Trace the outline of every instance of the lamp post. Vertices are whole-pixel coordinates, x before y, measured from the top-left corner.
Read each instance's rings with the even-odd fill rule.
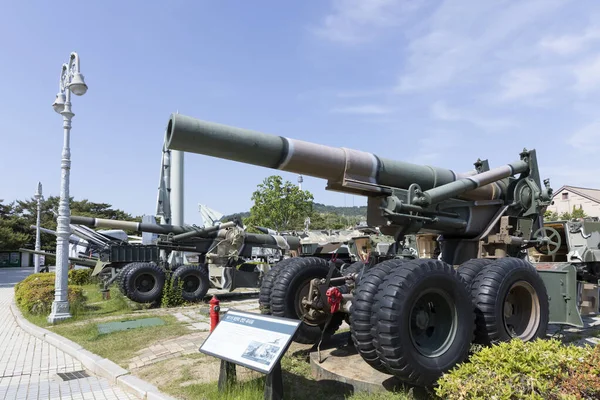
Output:
[[[69,259],[68,249],[70,233],[69,181],[70,165],[70,138],[71,120],[74,115],[71,110],[71,93],[80,96],[86,94],[87,86],[84,82],[84,78],[80,71],[80,63],[78,54],[72,51],[68,64],[63,64],[59,84],[59,91],[52,106],[55,111],[63,116],[64,139],[61,163],[61,185],[57,224],[56,270],[55,285],[55,297],[48,320],[49,324],[72,317],[69,310],[68,295],[68,263]]]
[[[42,185],[40,181],[38,184],[37,190],[34,197],[37,202],[37,211],[36,232],[35,251],[38,252],[41,250],[40,235],[40,230],[41,208],[41,201],[43,197],[42,194]],[[40,255],[35,253],[34,258],[34,273],[40,273]]]

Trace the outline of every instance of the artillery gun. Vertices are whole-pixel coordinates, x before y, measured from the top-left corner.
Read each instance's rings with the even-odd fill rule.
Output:
[[[406,235],[400,249],[394,247],[395,241],[392,236],[381,234],[377,228],[366,226],[358,226],[347,229],[309,230],[288,232],[288,234],[300,237],[300,250],[297,256],[304,257],[312,256],[327,259],[333,259],[337,264],[342,272],[352,265],[358,262],[365,263],[372,258],[377,263],[390,258],[395,258],[400,251],[407,257],[418,257],[418,250],[416,244],[416,235]],[[267,228],[257,227],[263,233],[274,232]]]
[[[488,161],[477,159],[475,169],[462,173],[439,167],[415,164],[384,158],[365,151],[332,147],[201,120],[180,114],[172,114],[168,123],[166,137],[167,148],[206,155],[327,180],[327,189],[366,196],[368,200],[367,223],[400,241],[407,235],[417,234],[418,259],[393,258],[373,265],[365,265],[358,273],[342,274],[322,257],[302,257],[283,260],[274,266],[270,310],[273,315],[302,320],[295,341],[312,344],[339,327],[345,315],[349,315],[352,339],[361,357],[373,367],[415,385],[428,385],[436,381],[440,375],[466,359],[472,342],[490,344],[515,338],[526,341],[545,336],[549,323],[582,326],[581,311],[577,304],[577,280],[591,283],[598,278],[598,269],[585,268],[586,274],[578,273],[573,263],[543,263],[536,267],[527,254],[531,248],[549,256],[557,242],[550,227],[543,225],[543,213],[551,201],[552,190],[547,179],[541,183],[535,150],[523,149],[516,161],[491,169]]]
[[[138,232],[158,234],[153,244],[112,243],[98,250],[98,263],[92,272],[93,276],[111,271],[111,278],[105,282],[105,288],[116,281],[119,288],[130,300],[143,303],[153,303],[161,298],[167,273],[171,273],[174,284],[182,283],[182,296],[186,301],[201,301],[211,287],[232,291],[239,287],[258,287],[264,274],[270,269],[269,265],[262,264],[258,265],[244,262],[250,257],[253,247],[275,248],[284,251],[291,249],[296,250],[299,246],[299,240],[295,237],[246,233],[241,227],[239,221],[232,221],[204,228],[189,226],[166,225],[76,216],[71,216],[71,223],[89,227],[119,229]],[[169,256],[176,252],[198,257],[198,263],[181,263]],[[161,251],[165,251],[165,257],[160,256]]]
[[[124,230],[107,230],[95,231],[84,226],[70,224],[71,234],[69,238],[69,262],[75,266],[89,267],[93,268],[103,266],[98,257],[98,252],[112,244],[118,244],[127,243],[130,238]],[[56,257],[56,254],[43,251],[38,251],[27,249],[19,249],[21,251],[33,254]],[[48,228],[39,227],[41,232],[53,235],[58,236],[57,232]],[[38,226],[30,225],[31,229],[36,230]]]

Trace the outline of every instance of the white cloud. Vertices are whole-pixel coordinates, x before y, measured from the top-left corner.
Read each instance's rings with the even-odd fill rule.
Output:
[[[332,5],[333,10],[331,14],[327,15],[320,26],[312,29],[315,34],[328,40],[348,44],[358,44],[372,40],[380,30],[398,25],[409,14],[420,7],[420,1],[388,0],[333,0]]]
[[[387,89],[366,89],[364,90],[353,90],[341,91],[336,93],[336,97],[343,98],[351,98],[366,97],[370,97],[388,94],[391,92]]]
[[[451,153],[456,151],[462,144],[463,136],[459,133],[451,130],[443,129],[437,129],[426,133],[418,138],[416,142],[413,150],[407,154],[405,161],[420,164],[442,165],[445,158]]]
[[[529,69],[517,69],[509,71],[502,80],[501,85],[503,89],[499,96],[501,100],[513,100],[528,97],[546,92],[549,87],[549,82],[542,69],[531,68]]]
[[[499,130],[517,126],[515,121],[508,119],[482,117],[471,112],[463,111],[457,109],[449,108],[443,101],[438,101],[433,104],[431,108],[431,113],[433,118],[439,120],[446,121],[465,122],[476,126],[479,128],[486,130]]]
[[[556,163],[551,163],[547,165],[541,163],[539,167],[542,179],[549,178],[550,180],[550,185],[554,191],[558,190],[562,185],[569,185],[593,188],[598,188],[598,177],[600,174],[600,168],[591,167],[588,165],[576,165],[564,164],[561,166],[556,166]]]
[[[573,67],[573,72],[576,82],[574,85],[574,89],[579,92],[585,93],[600,88],[600,54],[594,57],[581,62]]]
[[[339,107],[331,109],[331,112],[335,113],[356,114],[387,114],[392,111],[388,108],[380,105],[370,104],[364,105]]]
[[[522,2],[447,0],[423,24],[425,33],[412,39],[408,45],[407,67],[399,79],[397,90],[401,93],[434,89],[475,80],[484,80],[480,77],[493,76],[517,63],[516,59],[502,53],[519,46],[528,46],[532,43],[521,43],[529,37],[521,37],[524,30],[529,30],[533,22],[538,22],[563,4],[566,0],[537,0]]]
[[[541,48],[546,49],[560,55],[571,55],[583,51],[587,46],[595,41],[600,40],[600,29],[594,27],[588,29],[584,32],[577,34],[547,37],[543,38],[540,43]]]
[[[600,151],[600,120],[589,124],[573,134],[568,138],[567,143],[574,147],[576,149],[582,152],[587,153],[594,153]]]

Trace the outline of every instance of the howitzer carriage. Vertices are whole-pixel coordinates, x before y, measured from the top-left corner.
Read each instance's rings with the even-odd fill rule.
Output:
[[[543,223],[543,213],[551,201],[552,192],[548,179],[541,183],[535,150],[523,150],[514,162],[492,169],[486,161],[477,160],[473,171],[458,173],[447,169],[386,159],[364,151],[331,147],[200,120],[179,114],[172,114],[167,127],[166,142],[169,149],[201,154],[326,179],[328,189],[368,197],[368,224],[395,238],[399,244],[406,235],[417,234],[419,258],[398,254],[380,262],[358,263],[342,273],[323,257],[305,257],[286,259],[275,265],[263,280],[261,291],[267,312],[277,316],[303,320],[295,341],[313,343],[336,330],[345,318],[350,323],[353,342],[364,360],[375,368],[416,385],[430,385],[444,372],[466,359],[472,342],[487,344],[518,338],[526,341],[545,336],[549,322],[581,326],[579,285],[597,283],[598,270],[576,269],[570,262],[536,265],[527,257],[530,249],[551,256],[557,243],[554,228]]]
[[[226,222],[218,225],[205,228],[103,219],[78,216],[71,216],[72,229],[89,227],[118,229],[122,230],[157,234],[156,238],[150,244],[139,244],[129,243],[103,235],[90,229],[85,238],[93,242],[94,259],[85,260],[84,265],[94,266],[92,276],[105,275],[105,289],[113,283],[131,300],[142,303],[152,303],[160,301],[168,273],[176,288],[181,282],[182,296],[184,300],[193,302],[202,301],[210,287],[231,290],[241,287],[258,287],[264,275],[271,267],[266,263],[257,264],[246,262],[251,257],[253,248],[257,247],[278,249],[283,253],[290,250],[297,250],[299,246],[299,239],[291,236],[267,235],[246,233],[241,227],[239,221]],[[186,253],[193,255],[197,258],[196,262],[186,263],[173,256]],[[72,259],[78,263],[84,259]]]

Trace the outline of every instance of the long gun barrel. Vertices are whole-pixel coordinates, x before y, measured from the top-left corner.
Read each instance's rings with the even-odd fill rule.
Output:
[[[148,232],[167,235],[172,234],[170,240],[174,242],[180,242],[197,237],[207,239],[226,238],[228,229],[239,225],[234,221],[222,223],[217,225],[204,228],[199,228],[191,226],[167,225],[145,223],[78,216],[70,216],[71,223],[85,226],[129,230],[140,232]],[[285,248],[297,249],[300,245],[299,239],[293,236],[284,236],[257,234],[244,233],[244,239],[245,243],[261,246],[273,246]]]
[[[86,245],[87,243],[81,239],[76,237],[75,235],[71,235],[69,238],[69,242],[72,244],[79,245]],[[56,236],[58,236],[57,232],[46,228],[40,227],[40,231],[44,233],[50,234]],[[34,225],[30,225],[30,229],[36,230],[38,226]]]
[[[166,225],[117,220],[78,216],[70,216],[71,224],[78,224],[91,227],[129,230],[139,232],[147,232],[161,234],[175,234],[174,240],[180,240],[196,236],[201,236],[210,234],[219,230],[235,226],[235,222],[228,222],[218,225],[205,228],[198,228],[190,226]]]
[[[386,188],[406,188],[415,183],[424,191],[457,181],[453,193],[467,199],[478,200],[491,200],[500,198],[506,188],[506,183],[499,181],[515,173],[526,171],[529,166],[521,160],[496,170],[489,171],[489,179],[473,179],[474,172],[458,173],[449,169],[420,165],[384,158],[368,152],[344,148],[336,148],[323,145],[200,120],[180,114],[171,114],[167,130],[167,148],[174,150],[181,150],[294,173],[316,177],[328,180],[330,189],[348,192],[356,192],[368,195],[376,193],[386,192]]]
[[[171,114],[166,131],[166,148],[194,153],[325,179],[329,190],[368,196],[367,222],[373,226],[379,226],[382,233],[399,238],[407,234],[422,232],[444,235],[444,260],[455,262],[475,257],[479,240],[486,238],[490,256],[500,256],[507,252],[517,254],[529,240],[533,231],[541,226],[543,212],[550,203],[552,191],[546,179],[545,190],[541,186],[535,150],[523,150],[515,161],[490,169],[486,160],[474,162],[476,169],[462,174],[449,169],[388,159],[369,152],[345,148],[338,148],[197,119],[180,114]],[[498,235],[501,224],[511,227],[509,237]]]

